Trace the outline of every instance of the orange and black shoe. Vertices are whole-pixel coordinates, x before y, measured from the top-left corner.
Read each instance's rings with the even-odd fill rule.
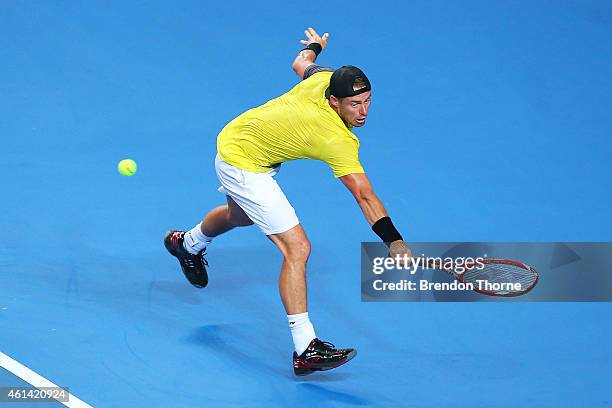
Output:
[[[332,369],[340,366],[346,363],[356,356],[357,352],[355,349],[335,349],[334,345],[328,342],[325,342],[315,338],[311,342],[305,351],[299,357],[295,351],[293,354],[293,365],[295,375],[300,376],[308,375],[315,371],[323,371]]]
[[[183,246],[185,231],[170,231],[166,233],[164,240],[164,244],[169,253],[177,258],[185,276],[192,285],[199,288],[204,288],[208,283],[208,278],[207,269],[208,263],[204,257],[205,252],[203,251],[196,255],[189,253]]]

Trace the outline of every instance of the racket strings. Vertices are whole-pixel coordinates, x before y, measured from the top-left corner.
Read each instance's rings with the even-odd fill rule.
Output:
[[[485,280],[491,283],[520,283],[522,289],[525,289],[531,285],[532,285],[535,279],[535,275],[529,270],[519,266],[511,264],[493,263],[486,263],[483,269],[479,269],[473,268],[468,270],[463,273],[463,280],[466,282],[476,283],[477,280]]]

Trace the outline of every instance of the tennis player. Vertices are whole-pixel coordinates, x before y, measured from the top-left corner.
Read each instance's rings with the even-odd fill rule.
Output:
[[[305,375],[315,371],[335,368],[351,360],[357,354],[353,348],[338,349],[332,344],[318,339],[307,311],[306,265],[311,251],[311,245],[294,209],[275,180],[282,163],[300,159],[321,160],[328,164],[333,172],[353,195],[374,232],[388,245],[391,256],[413,256],[375,193],[358,158],[359,140],[351,130],[365,125],[371,103],[371,83],[360,69],[353,66],[344,66],[336,70],[316,65],[315,60],[327,44],[329,34],[320,35],[311,27],[305,31],[306,39],[300,41],[304,46],[291,66],[302,81],[287,93],[260,106],[246,111],[224,127],[218,136],[215,163],[216,173],[221,185],[218,191],[225,192],[227,203],[212,209],[199,224],[189,231],[169,231],[164,241],[168,251],[179,260],[182,269],[189,282],[200,289],[208,284],[207,263],[204,257],[206,249],[214,238],[236,227],[255,224],[279,249],[284,257],[280,275],[279,287],[294,343],[293,366],[295,375]]]

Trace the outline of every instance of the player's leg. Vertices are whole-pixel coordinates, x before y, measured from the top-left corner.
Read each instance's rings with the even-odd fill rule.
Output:
[[[212,241],[212,239],[236,227],[253,225],[253,221],[249,218],[242,208],[228,195],[226,195],[227,204],[216,207],[207,213],[204,219],[185,234],[185,246],[188,251],[193,254],[197,254],[204,250]]]
[[[167,233],[164,242],[168,251],[178,259],[184,274],[192,285],[201,288],[208,284],[207,263],[204,257],[205,249],[211,242],[213,238],[238,226],[246,226],[254,224],[232,198],[226,195],[227,204],[215,208],[208,213],[203,221],[187,232],[181,231],[171,231]]]
[[[278,234],[273,234],[268,236],[278,247],[284,257],[279,280],[279,287],[280,295],[286,311],[288,315],[294,315],[304,313],[307,311],[306,265],[311,249],[310,243],[302,227],[299,223],[298,225],[285,232]]]
[[[199,225],[200,226],[200,230],[206,237],[215,237],[239,226],[248,226],[253,225],[253,222],[231,197],[226,195],[227,203],[226,205],[219,206],[210,211]]]
[[[306,375],[318,370],[328,370],[344,364],[353,358],[356,354],[355,349],[337,349],[330,343],[319,340],[316,335],[307,311],[307,292],[306,267],[311,249],[310,243],[302,226],[299,224],[294,227],[281,233],[267,235],[277,246],[284,257],[279,280],[279,291],[287,314],[295,349],[293,357],[294,374],[299,375]]]

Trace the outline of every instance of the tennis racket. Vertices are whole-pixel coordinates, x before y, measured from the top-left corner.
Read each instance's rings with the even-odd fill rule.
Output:
[[[503,259],[480,258],[479,260],[460,264],[450,262],[446,263],[436,260],[431,260],[427,263],[429,267],[439,269],[448,273],[460,282],[472,285],[472,289],[479,293],[492,296],[500,296],[509,297],[522,295],[527,293],[536,286],[539,278],[537,271],[532,267],[521,262]]]

